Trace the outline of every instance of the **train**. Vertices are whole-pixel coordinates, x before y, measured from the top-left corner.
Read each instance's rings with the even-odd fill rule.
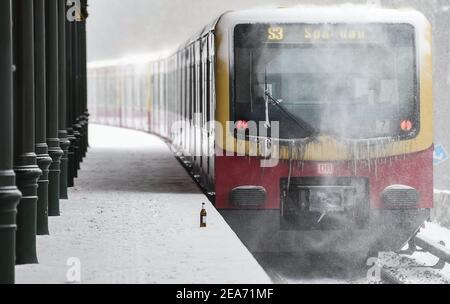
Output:
[[[411,9],[389,9],[369,6],[313,7],[258,9],[226,12],[205,27],[170,55],[156,60],[89,66],[89,101],[92,122],[142,130],[155,134],[167,141],[175,155],[201,187],[227,222],[251,252],[342,252],[366,257],[381,251],[398,251],[415,235],[429,217],[433,206],[433,102],[431,26],[423,14]]]

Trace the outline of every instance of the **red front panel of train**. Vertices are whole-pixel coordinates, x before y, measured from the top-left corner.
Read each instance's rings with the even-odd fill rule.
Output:
[[[335,162],[306,162],[301,166],[294,162],[292,166],[292,178],[299,177],[344,177],[367,178],[369,182],[369,188],[370,204],[372,209],[383,209],[382,193],[388,187],[395,185],[405,185],[416,189],[420,196],[419,204],[414,207],[427,209],[433,207],[433,148],[426,151],[389,158],[385,160],[379,160],[377,166],[373,160],[370,167],[363,163]],[[266,203],[260,208],[267,209],[280,209],[280,180],[289,177],[289,161],[280,161],[276,167],[270,168],[261,168],[259,159],[254,157],[216,157],[216,208],[221,209],[240,209],[230,203],[230,192],[237,187],[254,186],[264,187],[267,193]]]

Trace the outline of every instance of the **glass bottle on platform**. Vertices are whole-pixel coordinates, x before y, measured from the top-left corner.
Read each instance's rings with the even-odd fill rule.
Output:
[[[205,228],[207,226],[206,221],[207,216],[207,212],[205,208],[205,203],[202,203],[202,209],[200,213],[200,226],[201,228]]]

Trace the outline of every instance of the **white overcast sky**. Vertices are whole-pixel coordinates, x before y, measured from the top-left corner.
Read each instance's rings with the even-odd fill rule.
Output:
[[[228,10],[265,6],[289,6],[312,1],[308,0],[89,0],[89,7],[90,16],[88,26],[88,53],[89,61],[114,59],[129,55],[156,52],[176,47],[222,13]],[[315,0],[314,3],[320,4],[341,2],[338,0]],[[352,2],[367,2],[367,0],[355,0]]]

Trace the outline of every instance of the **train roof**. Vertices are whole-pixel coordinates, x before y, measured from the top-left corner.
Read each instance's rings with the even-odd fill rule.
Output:
[[[364,5],[344,4],[342,5],[316,6],[312,5],[308,6],[280,7],[260,8],[243,10],[229,11],[225,12],[208,24],[177,49],[179,50],[194,42],[208,33],[215,30],[219,27],[223,27],[228,28],[239,23],[256,23],[260,22],[279,23],[291,23],[295,22],[312,23],[373,23],[377,22],[392,23],[408,23],[413,25],[420,30],[425,28],[429,23],[426,18],[421,12],[411,8],[403,8],[397,9],[387,8],[371,5]]]
[[[245,10],[228,11],[222,14],[221,17],[226,16],[233,18],[259,19],[260,20],[276,18],[289,18],[295,20],[299,20],[311,22],[315,21],[320,22],[339,19],[342,21],[359,21],[402,18],[404,16],[420,15],[422,19],[423,14],[417,10],[412,8],[387,8],[371,5],[364,5],[345,4],[341,5],[331,5],[327,6],[311,5],[306,5],[290,7],[262,8],[249,9]]]
[[[187,46],[196,41],[201,37],[215,30],[217,24],[222,16],[223,16],[229,12],[231,11],[229,11],[227,12],[222,14],[204,27],[198,32],[185,42],[181,44],[177,50],[180,50]]]
[[[256,23],[260,22],[287,23],[293,22],[312,23],[374,23],[378,22],[391,23],[409,23],[419,27],[429,24],[425,16],[420,12],[411,8],[392,9],[371,5],[355,5],[346,4],[342,5],[320,6],[300,6],[281,8],[269,8],[235,11],[230,11],[221,15],[216,25],[218,27],[241,23]]]

